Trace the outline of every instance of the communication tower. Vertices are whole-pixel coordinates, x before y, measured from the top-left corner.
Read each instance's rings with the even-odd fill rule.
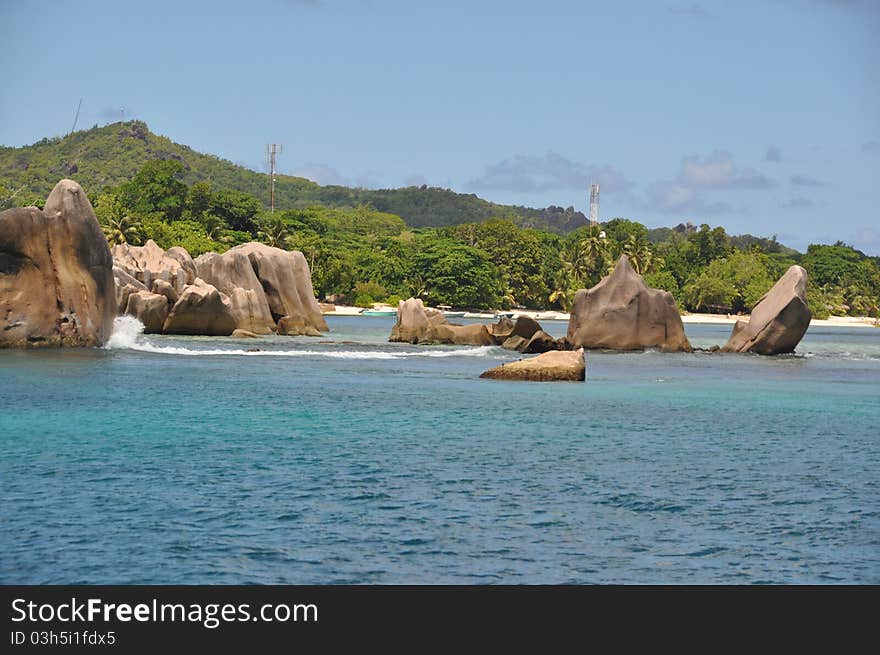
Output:
[[[270,209],[271,213],[274,213],[275,198],[275,186],[276,156],[281,154],[283,149],[282,144],[267,144],[266,149],[266,154],[267,162],[269,165],[270,187]]]
[[[599,183],[592,183],[590,189],[589,214],[590,225],[594,226],[598,225],[599,195]]]

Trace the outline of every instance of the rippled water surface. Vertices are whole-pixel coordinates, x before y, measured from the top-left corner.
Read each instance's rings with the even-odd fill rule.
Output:
[[[108,350],[0,353],[0,583],[299,583],[880,582],[880,329],[811,328],[795,356],[772,358],[722,354],[588,353],[586,383],[519,383],[479,380],[481,371],[517,356],[497,348],[421,347],[386,343],[393,319],[331,317],[326,339],[276,337],[251,340],[141,336],[121,330]],[[687,333],[696,346],[724,343],[729,327],[687,325]],[[561,336],[566,324],[547,322],[544,328]]]

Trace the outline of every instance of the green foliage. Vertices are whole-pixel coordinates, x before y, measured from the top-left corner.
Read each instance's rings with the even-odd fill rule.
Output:
[[[481,250],[438,235],[427,233],[417,238],[417,248],[413,261],[413,273],[423,277],[425,281],[424,299],[431,304],[448,304],[456,307],[479,308],[489,308],[499,306],[504,290],[500,272],[492,263],[488,255]]]
[[[180,244],[195,256],[208,251],[222,252],[234,245],[257,239],[277,247],[302,250],[310,267],[316,294],[364,304],[415,296],[432,303],[467,308],[527,307],[569,309],[577,289],[591,287],[611,271],[624,252],[649,285],[671,291],[680,307],[690,310],[747,311],[791,265],[799,262],[809,273],[808,301],[816,317],[844,313],[876,316],[880,310],[880,262],[842,243],[810,246],[805,256],[778,243],[775,237],[729,236],[722,227],[682,225],[648,230],[643,224],[621,217],[592,228],[574,208],[549,207],[545,210],[493,204],[475,196],[429,186],[376,190],[319,185],[301,178],[277,175],[275,214],[266,212],[269,189],[266,176],[153,135],[144,123],[132,121],[74,133],[21,148],[0,148],[0,207],[42,205],[59,178],[68,176],[83,184],[109,242],[139,244],[152,237],[163,249]]]
[[[359,282],[355,284],[354,291],[355,296],[354,305],[361,307],[370,307],[375,303],[379,302],[387,296],[387,290],[381,285],[374,282]]]

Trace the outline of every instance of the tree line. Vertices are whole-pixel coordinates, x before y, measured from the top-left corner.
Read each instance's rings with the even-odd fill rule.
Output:
[[[815,317],[844,314],[877,316],[880,311],[880,261],[842,243],[810,245],[805,255],[784,247],[775,240],[729,236],[722,227],[690,226],[650,231],[639,222],[617,217],[596,227],[584,226],[564,235],[518,226],[506,217],[444,227],[409,227],[399,216],[362,204],[348,208],[317,206],[268,212],[258,198],[244,192],[215,188],[205,180],[188,185],[181,180],[184,165],[174,159],[149,161],[127,182],[95,192],[90,198],[110,244],[125,243],[139,245],[151,238],[164,248],[183,245],[194,257],[209,251],[222,252],[238,244],[256,240],[278,247],[303,251],[309,263],[317,296],[343,303],[366,305],[416,296],[430,303],[477,309],[502,308],[569,309],[576,289],[591,287],[611,271],[619,256],[625,253],[649,286],[670,290],[682,310],[730,313],[748,312],[792,263],[804,266],[810,277],[808,300]]]

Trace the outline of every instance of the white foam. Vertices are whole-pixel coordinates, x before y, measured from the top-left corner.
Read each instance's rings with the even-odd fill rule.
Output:
[[[329,350],[268,350],[218,349],[196,349],[179,346],[166,346],[158,345],[142,339],[144,328],[143,324],[132,316],[121,316],[114,319],[114,331],[104,348],[114,350],[131,350],[158,354],[184,356],[254,356],[277,357],[323,357],[339,359],[365,359],[388,360],[418,357],[435,357],[480,356],[486,355],[495,348],[488,346],[452,349],[428,349],[413,351],[392,352],[388,351]]]

